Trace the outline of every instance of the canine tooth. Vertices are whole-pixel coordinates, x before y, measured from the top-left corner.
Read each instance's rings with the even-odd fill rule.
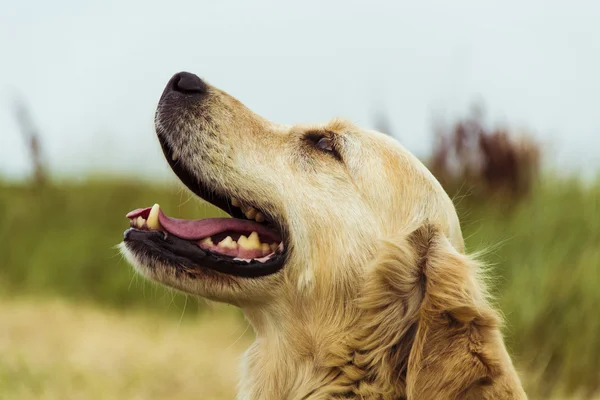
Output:
[[[220,246],[224,248],[235,249],[238,247],[238,243],[232,240],[231,236],[228,236],[220,242],[219,241],[218,246]]]
[[[201,240],[200,243],[200,244],[208,246],[214,246],[214,244],[211,237],[207,237],[207,238]]]
[[[260,222],[264,222],[265,220],[265,215],[260,212],[258,212],[255,217],[255,220],[260,223]]]
[[[155,204],[152,208],[148,216],[147,223],[147,228],[156,230],[160,229],[160,223],[158,218],[159,210],[160,209],[159,204]]]
[[[178,153],[175,151],[172,152],[172,157],[171,157],[173,161],[177,161],[179,157]]]
[[[145,222],[144,218],[143,218],[140,216],[138,216],[136,220],[136,225],[138,228],[142,228]]]
[[[235,198],[232,198],[231,201],[232,205],[236,207],[240,207],[241,204],[239,200]]]
[[[257,210],[251,207],[245,212],[245,216],[249,219],[254,219],[258,213]]]
[[[275,252],[277,250],[278,244],[275,242],[274,242],[269,245],[269,246],[271,250],[271,251]]]

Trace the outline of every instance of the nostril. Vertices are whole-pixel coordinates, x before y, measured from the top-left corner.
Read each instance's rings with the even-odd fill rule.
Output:
[[[190,93],[203,94],[207,92],[207,86],[205,82],[200,78],[196,75],[188,72],[180,72],[173,78],[172,83],[172,89],[179,92],[186,93]]]

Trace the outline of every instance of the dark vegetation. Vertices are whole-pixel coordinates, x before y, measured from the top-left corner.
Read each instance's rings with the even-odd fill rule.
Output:
[[[501,197],[505,202],[514,203],[531,193],[540,176],[541,147],[529,136],[517,137],[506,128],[489,129],[485,124],[480,110],[474,107],[471,115],[449,125],[439,125],[435,130],[435,144],[429,164],[430,169],[450,194],[457,194],[463,189],[468,188],[470,196],[483,200],[493,197]]]

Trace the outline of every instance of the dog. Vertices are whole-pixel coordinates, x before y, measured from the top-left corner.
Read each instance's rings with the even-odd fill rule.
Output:
[[[162,94],[154,117],[157,137],[169,166],[190,191],[230,214],[232,218],[211,218],[192,221],[169,217],[156,205],[127,213],[131,226],[124,234],[121,251],[138,272],[149,279],[184,292],[241,307],[257,338],[244,355],[237,399],[522,399],[527,398],[502,338],[500,314],[490,305],[481,263],[465,252],[460,224],[452,201],[428,169],[391,136],[360,128],[340,118],[321,124],[288,126],[273,123],[252,112],[239,101],[189,72],[174,74]]]

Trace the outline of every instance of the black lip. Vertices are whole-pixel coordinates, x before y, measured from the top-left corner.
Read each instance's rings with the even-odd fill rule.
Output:
[[[124,241],[129,249],[139,256],[152,260],[158,260],[170,265],[196,269],[201,270],[205,268],[230,275],[234,275],[238,277],[255,278],[270,275],[280,270],[285,263],[286,253],[278,253],[269,260],[263,263],[256,261],[247,262],[233,259],[218,255],[202,249],[194,243],[172,235],[166,235],[159,231],[146,231],[130,228],[124,232]]]

